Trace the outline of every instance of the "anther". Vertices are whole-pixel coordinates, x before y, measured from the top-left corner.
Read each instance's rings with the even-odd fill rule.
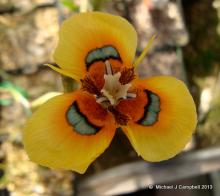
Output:
[[[114,107],[113,106],[109,106],[108,109],[114,116],[117,123],[117,124],[122,125],[127,125],[127,124],[130,119],[130,117],[124,114],[119,111]]]
[[[92,79],[88,76],[87,76],[83,79],[81,79],[82,85],[82,89],[92,94],[94,94],[98,96],[101,96],[101,94],[99,90]]]
[[[125,84],[129,83],[135,78],[134,69],[135,68],[125,68],[121,71],[121,75],[119,80],[121,84]]]

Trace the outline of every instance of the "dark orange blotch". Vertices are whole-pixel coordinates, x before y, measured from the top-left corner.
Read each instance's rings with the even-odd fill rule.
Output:
[[[105,63],[102,61],[97,61],[90,65],[88,72],[88,76],[95,82],[95,84],[99,90],[100,92],[104,85],[105,80],[104,82],[105,67]],[[122,64],[119,60],[109,59],[109,61],[112,67],[114,73],[115,73],[119,72],[122,68]]]
[[[80,92],[82,93],[79,93],[76,99],[77,102],[81,113],[86,116],[91,123],[97,126],[103,126],[109,115],[107,111],[108,110],[103,109],[101,105],[97,103],[95,98],[94,96],[90,94],[85,92]]]
[[[137,95],[136,98],[124,100],[120,101],[118,105],[116,107],[117,110],[122,113],[130,117],[132,121],[136,122],[137,121],[143,116],[144,112],[144,108],[148,102],[147,96],[143,89],[140,89],[140,88],[136,90]]]

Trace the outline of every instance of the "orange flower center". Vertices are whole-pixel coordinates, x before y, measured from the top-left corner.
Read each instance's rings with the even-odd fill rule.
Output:
[[[113,73],[111,65],[109,62],[110,61],[105,61],[106,70],[106,74],[104,74],[104,78],[105,82],[103,87],[101,91],[102,95],[102,96],[97,98],[97,102],[100,103],[105,102],[107,101],[110,105],[114,106],[118,104],[121,99],[126,99],[130,96],[134,98],[136,97],[136,95],[128,92],[128,91],[131,86],[131,83],[123,84],[119,81],[121,76],[121,72],[118,72],[114,74]]]
[[[127,99],[136,98],[136,94],[130,90],[132,85],[131,82],[134,78],[135,77],[133,68],[124,68],[121,72],[119,71],[115,73],[114,73],[111,65],[109,61],[107,59],[105,62],[105,72],[103,76],[104,80],[104,84],[101,90],[98,88],[96,84],[90,76],[88,74],[82,81],[82,88],[88,92],[94,95],[95,95],[97,103],[100,103],[104,108],[108,108],[110,106],[115,106],[122,100]]]
[[[129,121],[129,117],[121,113],[116,108],[120,101],[130,99],[128,100],[133,99],[137,96],[135,91],[131,89],[132,85],[131,82],[134,78],[135,76],[134,72],[134,68],[124,68],[121,70],[114,71],[111,64],[108,59],[105,62],[105,70],[102,76],[102,79],[104,79],[102,87],[99,86],[94,79],[97,79],[88,74],[82,81],[81,79],[82,85],[82,89],[94,95],[96,99],[96,102],[100,104],[102,107],[106,109],[114,115],[116,120],[119,124],[125,124]]]

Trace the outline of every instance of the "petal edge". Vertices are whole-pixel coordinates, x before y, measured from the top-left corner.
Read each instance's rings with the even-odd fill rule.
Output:
[[[73,170],[83,174],[90,163],[102,153],[109,145],[114,135],[115,131],[114,121],[111,116],[107,115],[103,121],[103,128],[97,133],[93,135],[82,135],[73,130],[73,128],[67,121],[65,115],[67,110],[74,100],[84,97],[86,99],[84,94],[79,91],[78,92],[70,93],[57,96],[53,98],[39,108],[28,121],[23,132],[23,139],[24,147],[28,154],[30,159],[38,164],[52,168]],[[94,119],[94,123],[100,123],[99,119]]]
[[[158,77],[153,77],[148,79],[142,80],[137,80],[135,85],[144,88],[153,92],[157,94],[160,98],[161,104],[160,106],[161,108],[158,121],[152,125],[146,126],[132,122],[128,126],[122,127],[125,133],[138,154],[148,161],[155,162],[165,160],[170,158],[174,156],[181,151],[190,139],[195,129],[197,120],[196,110],[194,102],[188,90],[183,82],[172,77],[166,76],[162,76]]]

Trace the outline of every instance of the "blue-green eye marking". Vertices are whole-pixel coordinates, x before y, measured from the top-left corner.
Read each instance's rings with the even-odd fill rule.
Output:
[[[111,58],[114,59],[120,60],[121,62],[121,58],[118,52],[113,46],[107,45],[108,46],[104,46],[100,48],[95,48],[97,49],[92,50],[87,54],[86,58],[86,62],[87,70],[91,64],[97,61],[105,61]]]
[[[82,135],[93,135],[100,131],[101,127],[98,127],[91,123],[86,116],[82,113],[81,113],[78,105],[76,101],[69,107],[69,108],[66,114],[66,117],[69,124],[73,127],[76,132]]]
[[[143,116],[139,121],[138,119],[138,123],[145,126],[149,126],[152,125],[157,122],[159,113],[160,111],[160,99],[158,95],[150,91],[146,90],[145,91],[145,92],[148,98],[148,103],[145,107],[145,111]]]

